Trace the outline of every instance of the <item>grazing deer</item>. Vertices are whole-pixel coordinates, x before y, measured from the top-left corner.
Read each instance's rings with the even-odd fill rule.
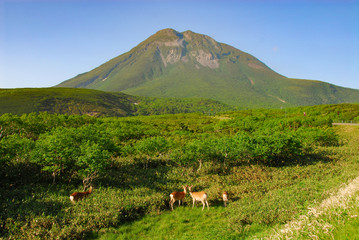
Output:
[[[202,212],[205,207],[205,203],[207,204],[207,208],[209,209],[208,200],[207,202],[207,197],[208,197],[206,193],[202,191],[200,192],[192,192],[192,187],[194,186],[190,186],[189,188],[189,192],[191,196],[193,199],[193,205],[192,209],[193,208],[196,201],[201,201],[203,205]]]
[[[172,192],[170,195],[170,201],[169,203],[172,209],[173,212],[173,205],[177,199],[179,202],[179,207],[182,199],[182,205],[183,203],[183,199],[184,199],[187,192],[185,188],[189,186],[182,186],[184,190],[184,192]]]
[[[77,201],[82,200],[82,199],[87,197],[88,195],[92,193],[93,188],[91,185],[89,189],[87,192],[75,192],[70,195],[70,199],[74,204]]]
[[[223,197],[224,207],[226,207],[228,200],[228,192],[223,192],[222,197]]]

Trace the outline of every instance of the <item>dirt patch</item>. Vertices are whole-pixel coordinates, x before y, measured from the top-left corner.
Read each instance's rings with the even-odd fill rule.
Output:
[[[280,101],[284,103],[286,103],[286,101],[278,97],[268,94],[268,96],[273,97]]]
[[[260,70],[264,69],[264,67],[254,63],[248,63],[248,66],[255,69]]]

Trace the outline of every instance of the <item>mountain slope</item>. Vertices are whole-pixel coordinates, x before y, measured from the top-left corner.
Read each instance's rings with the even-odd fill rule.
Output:
[[[22,89],[0,89],[0,115],[7,113],[21,115],[25,113],[38,112],[45,112],[62,114],[100,116],[115,116],[117,117],[139,115],[148,115],[181,113],[202,112],[212,114],[216,112],[223,111],[233,110],[233,108],[217,101],[204,99],[167,99],[143,97],[136,97],[121,93],[107,92],[89,89],[61,88],[27,88]]]
[[[134,111],[133,102],[136,100],[132,97],[122,93],[109,93],[96,90],[86,89],[73,89],[65,88],[61,89],[55,88],[26,88],[22,89],[0,89],[0,115],[5,113],[20,114],[35,112],[44,112],[64,114],[69,114],[99,116],[124,116],[131,115]]]
[[[174,97],[187,98],[191,97],[212,99],[221,101],[227,104],[245,107],[270,107],[325,104],[348,102],[359,102],[359,90],[343,88],[323,82],[294,79],[289,79],[273,71],[255,57],[223,43],[219,43],[207,36],[187,31],[181,33],[171,29],[164,29],[153,35],[128,52],[113,59],[87,73],[81,74],[58,85],[58,87],[88,88],[109,91],[120,91],[133,95],[159,97]]]

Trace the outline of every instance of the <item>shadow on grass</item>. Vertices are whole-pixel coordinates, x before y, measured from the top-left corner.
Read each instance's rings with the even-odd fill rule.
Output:
[[[112,168],[107,171],[106,175],[102,177],[97,179],[97,181],[100,185],[105,186],[115,187],[125,189],[133,189],[139,187],[145,187],[158,190],[163,190],[163,185],[167,185],[173,181],[166,179],[166,175],[173,167],[170,162],[154,159],[145,164],[143,162],[137,161],[131,164],[117,165],[112,166]]]
[[[265,161],[254,161],[256,160],[249,161],[249,163],[243,165],[260,165],[270,167],[288,167],[300,165],[298,166],[304,166],[313,165],[319,162],[326,163],[333,161],[334,160],[330,157],[329,157],[327,153],[323,152],[318,152],[320,153],[310,153],[302,155],[298,155],[283,157],[278,158],[269,160],[264,162]]]

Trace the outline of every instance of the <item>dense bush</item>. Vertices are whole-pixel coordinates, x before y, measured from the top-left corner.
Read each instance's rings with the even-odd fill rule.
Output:
[[[196,163],[196,161],[221,161],[234,164],[251,163],[257,163],[271,165],[279,165],[292,160],[305,153],[299,138],[292,133],[288,132],[283,133],[275,132],[273,134],[260,132],[255,132],[250,134],[246,132],[239,132],[231,137],[211,138],[200,140],[195,140],[176,150],[172,155],[172,159],[178,159],[178,161],[185,164]]]
[[[117,148],[113,142],[93,125],[76,128],[57,128],[47,133],[40,135],[32,152],[31,161],[40,165],[43,171],[50,172],[53,177],[53,183],[58,175],[65,174],[69,177],[76,174],[83,179],[89,178],[89,176],[104,172],[109,164],[111,155],[117,156]]]
[[[24,160],[29,158],[29,152],[33,149],[34,143],[31,139],[25,138],[23,138],[17,134],[12,134],[1,139],[0,144],[0,163],[10,162],[11,160],[16,161]]]

